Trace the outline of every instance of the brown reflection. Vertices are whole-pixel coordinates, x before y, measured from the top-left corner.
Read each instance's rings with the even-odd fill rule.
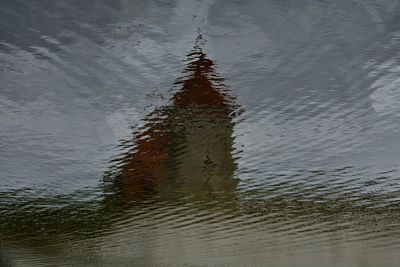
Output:
[[[144,119],[144,125],[135,137],[134,148],[124,159],[117,182],[119,189],[122,193],[125,200],[135,200],[168,192],[188,194],[223,192],[234,192],[237,182],[233,177],[236,165],[232,156],[233,144],[233,116],[236,108],[233,98],[229,95],[221,77],[215,72],[213,61],[207,58],[199,44],[202,40],[200,35],[193,50],[187,57],[188,63],[181,78],[177,79],[174,85],[179,89],[170,100],[170,105],[156,109]]]

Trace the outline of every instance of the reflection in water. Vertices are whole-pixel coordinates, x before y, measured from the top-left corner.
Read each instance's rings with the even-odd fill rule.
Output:
[[[152,206],[156,209],[165,201],[175,201],[179,207],[180,201],[193,203],[200,208],[209,209],[212,201],[223,198],[229,205],[234,201],[238,181],[234,176],[236,165],[233,155],[233,121],[239,110],[237,105],[224,84],[224,80],[215,71],[213,61],[207,58],[202,50],[203,40],[200,34],[193,49],[187,57],[187,65],[181,78],[178,78],[174,84],[175,91],[168,106],[156,108],[143,121],[143,126],[137,130],[132,142],[124,142],[124,146],[130,147],[127,153],[116,159],[106,174],[100,191],[105,191],[104,197],[91,190],[84,190],[64,197],[31,199],[27,195],[24,201],[10,201],[12,193],[3,195],[3,209],[6,213],[5,220],[0,219],[3,239],[11,243],[20,242],[33,247],[42,247],[38,244],[58,243],[56,239],[69,240],[82,240],[107,233],[116,221],[123,221],[131,217],[135,217],[135,213]],[[151,201],[161,198],[160,205]]]
[[[3,190],[0,194],[0,264],[17,259],[22,266],[48,265],[117,266],[147,265],[224,264],[287,266],[342,266],[376,266],[378,255],[388,255],[387,262],[396,262],[399,244],[399,172],[396,147],[398,118],[393,100],[397,97],[388,82],[397,85],[398,59],[380,62],[381,33],[375,37],[378,54],[356,54],[369,48],[374,30],[368,12],[375,9],[375,1],[356,16],[360,2],[350,6],[329,2],[286,5],[279,1],[231,2],[205,1],[193,8],[199,1],[173,1],[112,1],[122,5],[114,10],[98,5],[63,4],[27,1],[10,1],[6,6],[12,10],[12,3],[18,3],[15,12],[2,12],[11,19],[4,25],[18,34],[11,34],[7,54],[0,55],[17,64],[11,69],[30,72],[31,64],[32,74],[14,75],[13,70],[2,69],[10,89],[1,95],[1,109],[9,115],[1,121],[10,130],[1,132],[2,163]],[[92,134],[98,123],[110,104],[118,111],[122,102],[118,96],[125,95],[127,106],[140,107],[133,99],[152,83],[142,78],[170,71],[174,76],[181,65],[173,61],[166,50],[182,51],[182,46],[171,49],[182,36],[192,36],[175,27],[187,18],[194,19],[189,13],[202,5],[210,10],[208,35],[211,49],[232,78],[232,88],[246,106],[246,119],[235,125],[238,107],[214,69],[215,65],[202,50],[202,38],[198,37],[194,49],[187,57],[187,68],[175,83],[169,105],[157,108],[146,117],[132,139],[122,144],[129,151],[116,158],[99,187],[87,188],[78,183],[79,191],[67,193],[71,184],[87,175],[97,180],[104,167],[84,160],[96,158],[98,144]],[[369,97],[367,78],[358,73],[371,58],[376,58],[375,69],[377,91]],[[32,5],[38,10],[47,10],[49,15],[42,20],[26,20],[22,14],[14,25],[12,17],[30,10]],[[96,16],[86,16],[74,26],[63,15],[76,14],[76,10],[90,10]],[[86,113],[94,98],[98,102],[100,115]],[[49,18],[53,21],[54,13],[59,14],[61,25],[47,29]],[[237,159],[233,146],[237,141],[245,151]],[[126,19],[117,33],[103,32]],[[131,12],[144,13],[146,18],[132,21]],[[174,24],[165,23],[172,14],[178,14]],[[78,123],[89,126],[82,132],[76,131]],[[56,78],[46,82],[50,70]],[[393,165],[385,163],[389,157],[396,161]],[[82,68],[92,76],[83,78]],[[167,84],[174,78],[159,78]],[[41,177],[36,180],[30,177],[31,172]],[[107,17],[111,20],[99,21],[98,17]],[[392,50],[397,53],[397,38]],[[20,175],[28,179],[13,180]],[[392,155],[383,150],[391,147]],[[54,182],[52,178],[62,180],[61,184]],[[8,184],[22,182],[15,187]],[[38,67],[46,72],[36,72]]]
[[[223,80],[214,72],[214,62],[206,57],[199,44],[202,40],[201,35],[197,39],[197,44],[188,56],[188,64],[183,77],[178,79],[174,84],[180,89],[173,95],[170,106],[155,109],[144,121],[144,125],[135,138],[135,145],[131,152],[123,158],[122,169],[116,181],[121,192],[126,200],[139,199],[153,195],[177,191],[183,194],[226,192],[234,192],[237,182],[233,177],[235,165],[232,155],[233,137],[233,118],[236,108],[232,98],[223,84]]]

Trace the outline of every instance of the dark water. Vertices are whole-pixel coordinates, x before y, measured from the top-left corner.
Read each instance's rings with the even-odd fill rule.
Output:
[[[400,2],[388,0],[331,1],[149,0],[36,1],[0,0],[0,266],[397,266],[400,260],[400,90]]]

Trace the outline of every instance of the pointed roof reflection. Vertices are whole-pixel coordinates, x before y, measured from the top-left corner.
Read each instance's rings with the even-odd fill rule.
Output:
[[[127,200],[147,198],[168,191],[183,193],[185,191],[193,193],[205,191],[214,191],[223,190],[234,191],[236,183],[233,179],[233,173],[236,166],[232,157],[233,136],[233,112],[237,106],[223,83],[224,80],[214,71],[214,62],[207,58],[201,47],[202,38],[200,34],[192,51],[187,57],[188,63],[181,78],[174,83],[178,90],[170,99],[170,105],[158,108],[149,114],[144,120],[144,125],[135,137],[133,149],[123,160],[119,176],[116,182],[121,192]]]

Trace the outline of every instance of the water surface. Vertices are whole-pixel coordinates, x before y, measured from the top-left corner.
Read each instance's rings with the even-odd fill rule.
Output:
[[[395,266],[399,261],[400,181],[399,177],[400,125],[399,63],[400,3],[388,0],[372,1],[206,1],[153,0],[147,1],[110,0],[78,1],[38,1],[2,0],[0,8],[0,266],[351,266]]]

